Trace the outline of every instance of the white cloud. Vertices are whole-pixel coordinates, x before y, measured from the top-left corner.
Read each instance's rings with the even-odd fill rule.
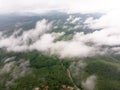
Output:
[[[8,77],[12,79],[8,79],[7,77],[7,80],[5,76],[5,79],[3,76],[3,80],[5,80],[4,83],[6,88],[8,88],[16,82],[14,81],[22,77],[23,77],[28,74],[31,74],[31,71],[29,67],[28,67],[30,64],[28,60],[18,59],[20,60],[15,61],[13,57],[9,57],[11,58],[8,58],[5,60],[4,61],[3,67],[0,68],[0,75],[8,74],[10,76]],[[1,83],[3,83],[2,81]],[[8,61],[10,62],[7,62]]]
[[[120,19],[119,15],[120,17],[120,13],[119,9],[117,10],[113,10],[109,12],[101,17],[97,19],[92,19],[94,18],[90,17],[87,19],[86,20],[84,23],[85,24],[87,24],[89,28],[93,29],[106,28],[120,28],[119,21],[120,23]]]
[[[63,32],[59,33],[44,33],[46,32],[50,30],[51,30],[52,25],[51,22],[49,24],[46,20],[42,20],[42,21],[37,22],[35,29],[27,30],[29,31],[24,31],[21,35],[16,37],[17,33],[16,32],[14,33],[9,37],[4,37],[4,35],[2,39],[0,39],[0,48],[6,48],[7,51],[12,51],[19,52],[31,50],[37,50],[43,52],[49,52],[50,54],[54,54],[58,55],[62,58],[69,57],[69,58],[74,57],[85,57],[94,55],[96,53],[92,53],[90,52],[94,52],[97,50],[93,47],[88,46],[79,40],[75,38],[71,39],[73,40],[65,41],[57,41],[55,42],[53,41],[63,35],[65,34]]]
[[[36,41],[37,40],[39,40],[41,35],[50,30],[51,30],[52,26],[52,23],[47,24],[49,23],[47,21],[43,19],[42,21],[38,21],[36,25],[35,29],[29,30],[28,31],[24,31],[22,35],[17,37],[16,36],[17,33],[16,32],[11,35],[10,37],[6,37],[2,36],[2,38],[0,40],[0,48],[6,48],[8,52],[9,51],[18,51],[16,52],[24,51],[28,50],[29,44],[30,44]]]
[[[94,51],[94,48],[92,47],[87,46],[84,44],[78,41],[73,41],[75,40],[71,41],[60,41],[56,43],[53,45],[53,50],[54,48],[56,52],[57,51],[60,55],[62,57],[71,57],[69,58],[74,57],[84,57],[91,56],[92,55],[91,51]]]
[[[38,21],[36,24],[35,29],[34,29],[27,31],[24,32],[22,37],[24,38],[22,38],[23,40],[24,41],[28,41],[24,43],[28,43],[29,41],[30,40],[35,41],[39,39],[41,35],[50,30],[52,26],[52,23],[46,24],[48,23],[47,20],[43,19],[42,21]]]
[[[48,1],[50,0],[15,0],[17,1],[13,0],[0,0],[0,13],[5,13],[16,12],[20,12],[22,13],[27,12],[40,13],[47,12],[51,10],[55,10],[62,11],[70,13],[83,12],[83,13],[100,12],[105,12],[110,10],[113,9],[119,8],[119,0],[91,0],[93,1],[89,0],[70,0],[72,1],[66,0],[59,0],[61,1],[52,0]]]
[[[96,79],[97,79],[95,75],[93,75],[89,76],[86,80],[87,81],[83,81],[82,84],[85,89],[86,90],[94,90],[95,88],[96,83]]]
[[[50,49],[51,45],[52,44],[54,39],[51,35],[52,34],[43,34],[45,35],[41,36],[41,38],[34,43],[32,43],[34,44],[30,46],[30,49],[33,50],[35,49],[41,51],[48,51]]]
[[[84,70],[87,65],[86,63],[81,60],[80,60],[77,62],[70,63],[72,64],[69,66],[69,68],[73,77],[78,78],[78,79],[82,77],[82,72],[84,72]],[[79,84],[80,84],[79,80],[78,83]]]
[[[12,69],[14,67],[15,61],[8,63],[3,66],[1,70],[0,68],[0,75],[4,73],[9,73]]]
[[[96,31],[90,34],[84,36],[84,41],[85,39],[85,38],[89,38],[90,41],[94,42],[99,45],[112,45],[110,46],[115,45],[120,45],[120,26],[119,21],[120,23],[120,19],[119,15],[120,17],[120,12],[118,11],[112,10],[114,11],[111,11],[108,13],[104,15],[98,19],[94,19],[90,17],[91,18],[85,19],[87,20],[83,23],[85,24],[89,27],[88,28],[95,30],[96,29],[100,29],[100,31]]]
[[[89,28],[94,30],[97,29],[101,29],[98,31],[94,31],[91,33],[85,34],[82,32],[81,32],[74,34],[73,32],[73,36],[72,40],[65,41],[61,40],[61,41],[54,42],[54,40],[63,35],[62,33],[47,33],[46,35],[46,32],[51,30],[53,26],[52,27],[53,23],[52,22],[48,22],[47,20],[38,21],[35,28],[27,31],[24,31],[22,35],[17,37],[15,33],[9,37],[4,37],[1,32],[2,39],[1,37],[0,40],[0,48],[6,47],[5,48],[9,51],[17,51],[17,52],[29,50],[33,50],[35,49],[41,51],[48,52],[51,54],[56,54],[63,58],[68,57],[83,57],[92,56],[98,54],[104,53],[104,51],[100,51],[101,48],[100,47],[104,45],[111,46],[120,45],[120,24],[119,26],[120,19],[119,17],[120,13],[116,11],[112,10],[114,11],[111,11],[99,18],[95,19],[91,17],[87,18],[85,22],[83,23]],[[70,23],[74,21],[74,22],[75,26],[77,24],[75,22],[80,21],[80,17],[77,17],[71,16],[65,21]],[[92,43],[92,45],[89,45],[89,43]],[[69,30],[69,27],[68,28]]]
[[[54,42],[55,38],[52,34],[45,34],[41,36],[41,38],[31,45],[30,46],[30,50],[34,50],[35,49],[39,51],[48,52],[51,54],[55,54],[60,56],[61,58],[70,57],[68,58],[75,57],[85,57],[94,55],[96,53],[91,53],[91,51],[95,52],[93,51],[97,50],[93,47],[86,46],[86,45],[81,42],[77,41],[73,40],[75,39],[68,41],[60,41]]]
[[[6,59],[5,58],[4,63],[6,63],[15,59],[15,57],[11,57]]]

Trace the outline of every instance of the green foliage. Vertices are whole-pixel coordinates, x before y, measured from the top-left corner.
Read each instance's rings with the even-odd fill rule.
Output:
[[[97,76],[97,83],[96,90],[120,90],[120,73],[119,69],[120,67],[120,63],[116,63],[116,60],[114,63],[114,60],[110,59],[112,60],[105,60],[105,58],[101,57],[103,58],[98,57],[100,58],[95,58],[91,60],[86,61],[88,62],[87,68],[86,66],[85,71],[85,72],[89,74],[87,75],[91,75],[93,74]],[[110,58],[112,57],[107,57]]]
[[[60,90],[60,89],[63,84],[68,85],[74,87],[74,85],[71,81],[69,77],[68,78],[67,70],[73,62],[78,62],[81,60],[78,58],[69,58],[61,59],[56,56],[52,56],[44,54],[41,53],[36,51],[31,51],[33,52],[25,52],[19,53],[9,52],[11,53],[5,52],[0,52],[0,67],[1,69],[4,65],[4,60],[10,57],[15,57],[15,60],[16,62],[20,60],[20,59],[29,60],[30,62],[30,63],[29,67],[32,73],[24,75],[23,77],[19,77],[18,79],[15,79],[11,85],[7,86],[6,85],[7,82],[12,80],[11,73],[8,73],[0,75],[0,90],[7,90],[5,89],[12,90],[31,90],[35,87],[39,87],[41,90],[45,90],[44,89],[47,84],[49,86],[49,90]],[[120,57],[118,56],[107,55],[105,56],[97,56],[93,57],[83,58],[83,62],[87,64],[85,68],[83,69],[78,68],[78,76],[72,76],[74,83],[78,85],[78,87],[84,90],[81,83],[84,80],[86,80],[86,78],[92,75],[95,75],[97,78],[95,90],[120,90]],[[75,70],[74,68],[73,70]],[[72,74],[72,71],[71,72]]]
[[[30,67],[32,71],[33,72],[28,75],[23,76],[25,77],[21,77],[16,80],[15,81],[13,85],[9,86],[9,89],[12,90],[31,90],[35,87],[39,87],[43,90],[46,85],[50,86],[49,87],[49,90],[59,90],[63,84],[73,86],[73,85],[69,78],[67,74],[66,67],[64,67],[62,66],[62,62],[64,62],[63,60],[61,63],[61,61],[58,57],[54,56],[45,55],[40,53],[36,51],[32,51],[34,52],[20,53],[9,53],[8,55],[8,53],[4,55],[2,53],[2,56],[6,56],[7,54],[7,57],[15,56],[16,57],[15,60],[23,59],[31,61],[30,62],[30,64],[29,69]],[[11,76],[5,77],[7,76],[2,76],[6,78],[6,79],[10,77]],[[65,61],[65,62],[66,63],[70,62],[69,61]],[[0,87],[1,90],[2,88],[2,87]],[[3,88],[4,90],[6,87]],[[66,64],[66,66],[67,65],[69,64]],[[5,87],[5,82],[4,85]]]

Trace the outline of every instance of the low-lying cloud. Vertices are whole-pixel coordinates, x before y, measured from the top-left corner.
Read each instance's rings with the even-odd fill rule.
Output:
[[[42,20],[37,22],[35,28],[25,31],[23,31],[23,33],[19,35],[19,29],[18,31],[13,33],[11,36],[7,36],[0,32],[0,48],[4,49],[8,51],[23,52],[28,51],[37,50],[41,52],[49,52],[49,54],[54,54],[59,56],[63,58],[68,57],[70,58],[75,57],[84,57],[93,56],[97,54],[104,54],[107,52],[108,48],[104,48],[101,46],[111,46],[115,48],[115,46],[119,46],[120,44],[120,33],[119,28],[120,30],[119,23],[119,12],[112,11],[107,14],[104,15],[99,18],[95,19],[93,17],[89,17],[84,21],[83,26],[84,28],[84,26],[92,30],[93,30],[93,32],[85,34],[84,32],[76,32],[72,33],[73,35],[73,37],[69,40],[56,40],[59,38],[65,35],[65,32],[52,32],[52,31],[54,28],[54,23],[53,21],[49,22],[45,19]],[[79,25],[81,24],[76,23],[81,21],[81,17],[75,17],[70,15],[70,18],[69,16],[67,20],[66,18],[65,24],[69,22],[69,23],[73,23],[73,21],[75,25]],[[118,51],[115,49],[109,49],[109,50],[117,52],[119,52],[119,48]],[[67,27],[69,31],[69,26],[67,26]]]
[[[37,23],[35,28],[28,31],[24,31],[20,36],[17,36],[16,33],[14,33],[10,36],[8,37],[4,37],[4,34],[3,36],[0,40],[0,48],[4,48],[8,51],[12,51],[19,52],[30,50],[30,51],[33,50],[37,50],[43,52],[50,52],[50,54],[56,54],[60,56],[61,57],[85,57],[93,54],[90,52],[95,50],[94,47],[87,46],[83,43],[79,41],[74,39],[74,37],[72,40],[66,41],[56,41],[55,43],[55,39],[64,34],[65,33],[44,33],[50,31],[52,29],[52,25],[51,21],[49,24],[46,20],[44,20],[37,22]]]
[[[5,84],[5,88],[8,89],[9,89],[9,87],[13,85],[14,83],[15,85],[15,81],[20,78],[25,76],[26,75],[32,74],[30,73],[32,72],[30,66],[29,68],[30,65],[29,60],[26,60],[20,59],[16,61],[15,58],[16,57],[11,57],[9,58],[3,59],[2,61],[3,65],[2,66],[4,67],[0,67],[0,76],[2,77],[4,75],[9,75],[9,78],[3,77],[1,81],[0,79],[0,83],[3,84],[4,83]]]
[[[93,75],[89,76],[86,80],[87,81],[83,81],[82,84],[85,89],[86,90],[95,90],[96,80],[97,79],[95,75]]]

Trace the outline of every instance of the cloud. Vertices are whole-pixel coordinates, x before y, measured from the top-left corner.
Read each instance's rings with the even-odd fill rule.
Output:
[[[88,27],[92,29],[106,28],[120,28],[119,24],[120,20],[120,16],[119,18],[120,14],[120,12],[117,8],[116,10],[112,10],[105,14],[101,17],[97,19],[92,19],[94,18],[90,17],[87,19],[86,20],[84,23],[88,24]]]
[[[5,58],[4,63],[5,63],[9,62],[15,59],[15,57],[11,57],[6,59]]]
[[[67,57],[71,58],[72,57],[85,57],[90,56],[93,54],[89,52],[96,50],[92,47],[86,46],[86,45],[78,41],[73,41],[75,40],[71,41],[59,41],[53,45],[52,49],[55,49],[53,50],[59,53],[57,54],[61,55],[59,56],[63,58]]]
[[[41,51],[49,51],[47,50],[51,48],[51,44],[53,44],[54,38],[54,36],[53,38],[51,34],[44,34],[44,35],[40,37],[40,39],[36,41],[36,42],[31,45],[30,44],[30,49],[33,50],[35,49]]]
[[[28,66],[30,65],[29,60],[26,60],[20,59],[16,61],[15,62],[15,58],[13,57],[9,57],[11,58],[8,58],[2,61],[4,62],[3,67],[0,68],[0,76],[3,75],[8,74],[9,76],[9,78],[6,78],[5,76],[5,79],[4,76],[2,80],[0,80],[0,82],[5,84],[5,88],[7,88],[7,89],[16,82],[14,81],[22,77],[23,77],[28,74],[31,74],[31,71],[29,67]],[[5,81],[3,82],[4,79]],[[9,79],[10,78],[12,79]]]
[[[76,36],[79,40],[87,43],[88,42],[94,43],[94,45],[100,46],[104,45],[111,46],[119,45],[120,43],[120,34],[118,32],[120,31],[110,28],[106,28],[108,29],[103,29],[99,31],[95,31],[95,32],[87,34],[81,33],[77,33]]]
[[[86,46],[85,44],[84,44],[78,41],[73,40],[75,39],[68,41],[60,41],[54,42],[55,38],[52,34],[45,34],[41,36],[41,38],[31,45],[30,46],[30,50],[34,50],[34,49],[39,51],[48,52],[51,54],[55,54],[61,57],[61,58],[65,58],[68,57],[66,58],[70,57],[68,58],[75,57],[85,57],[94,55],[95,54],[90,52],[93,51],[94,53],[94,50],[97,50],[93,47]]]
[[[25,31],[19,36],[18,37],[16,32],[11,35],[12,36],[6,37],[4,36],[2,32],[0,35],[1,36],[0,41],[0,48],[4,48],[8,51],[14,51],[19,52],[31,50],[37,50],[41,52],[49,52],[50,54],[54,54],[59,56],[62,58],[70,57],[68,58],[77,57],[84,57],[93,56],[97,54],[104,54],[107,52],[107,48],[102,49],[102,46],[113,46],[120,45],[120,28],[119,24],[120,20],[119,16],[120,14],[119,12],[113,10],[106,14],[105,14],[99,18],[88,17],[83,23],[85,24],[82,26],[88,26],[86,27],[93,30],[93,32],[85,34],[86,33],[80,32],[72,33],[73,35],[72,39],[64,41],[64,40],[55,41],[61,36],[64,35],[65,32],[60,33],[56,32],[52,33],[48,31],[51,31],[54,27],[54,22],[48,22],[48,21],[44,19],[40,21],[37,22],[35,28]],[[79,25],[78,22],[80,22],[81,17],[73,16],[69,16],[67,20],[66,18],[65,24],[66,22],[69,23],[74,22],[75,26]],[[67,30],[68,30],[72,27],[68,27],[67,25]],[[113,50],[112,48],[111,50]]]
[[[75,24],[79,23],[81,18],[79,17],[75,17],[71,15],[67,18],[67,23]]]
[[[29,12],[36,13],[42,13],[47,12],[53,10],[61,11],[71,13],[76,13],[80,12],[84,13],[99,12],[105,12],[110,10],[113,9],[119,8],[119,1],[117,0],[91,0],[93,1],[87,0],[70,0],[72,1],[66,0],[62,0],[58,1],[54,0],[48,1],[50,0],[34,0],[36,1],[30,0],[16,0],[18,1],[13,0],[7,1],[9,0],[0,0],[0,13],[10,13],[14,12],[21,13]]]
[[[85,89],[86,90],[94,90],[95,88],[96,83],[96,79],[97,79],[95,75],[93,75],[89,76],[86,80],[87,81],[83,81],[82,84]]]
[[[29,31],[24,31],[22,35],[21,36],[15,35],[18,33],[14,32],[11,36],[8,37],[5,37],[3,34],[2,37],[0,40],[0,48],[6,48],[8,52],[9,51],[18,51],[18,52],[22,51],[26,51],[28,48],[29,44],[33,43],[34,42],[39,39],[41,35],[50,30],[51,30],[52,26],[52,23],[46,24],[48,23],[44,18],[42,21],[38,21],[34,29],[28,30]]]
[[[0,68],[0,74],[7,73],[8,73],[12,70],[13,66],[15,63],[16,62],[11,62],[7,64],[5,64],[2,68],[1,70]]]
[[[45,21],[44,19],[42,20],[37,22],[35,28],[27,31],[24,31],[22,34],[18,36],[19,32],[14,32],[11,36],[7,37],[4,37],[4,34],[2,39],[0,39],[0,48],[3,48],[10,52],[10,51],[21,52],[36,50],[40,51],[41,52],[49,52],[50,54],[54,54],[60,56],[61,58],[65,58],[68,57],[66,58],[70,57],[68,58],[75,57],[83,57],[92,56],[96,53],[94,53],[96,50],[95,48],[87,45],[74,37],[70,40],[66,41],[62,40],[58,41],[54,41],[61,36],[65,34],[63,32],[59,33],[53,33],[55,32],[50,33],[46,33],[52,29],[52,27],[53,27],[51,22],[48,23],[46,19]],[[93,53],[91,53],[92,51]],[[75,19],[76,21],[76,18]]]
[[[96,31],[92,33],[85,36],[83,37],[88,38],[89,38],[89,40],[99,45],[108,45],[112,46],[116,45],[120,45],[120,26],[119,21],[120,23],[120,16],[119,18],[120,12],[118,11],[112,10],[114,11],[111,11],[108,13],[104,15],[98,19],[93,19],[92,17],[85,19],[87,20],[83,23],[86,24],[88,27],[89,28],[93,30],[100,29],[99,31]]]
[[[84,61],[80,60],[77,62],[75,62],[75,61],[71,63],[71,66],[70,64],[69,68],[73,77],[79,79],[82,77],[82,72],[84,72],[84,68],[85,69],[87,65]],[[76,84],[80,84],[80,81],[76,81],[79,82]]]
[[[22,60],[15,61],[15,58],[13,57],[9,57],[11,58],[8,58],[2,61],[4,62],[3,66],[0,70],[0,75],[6,73],[12,73],[11,76],[12,74],[15,78],[17,74],[20,76],[24,76],[23,73],[25,74],[25,72],[28,66],[29,66],[29,62],[27,59],[26,61],[21,59]],[[20,64],[17,66],[18,61]],[[17,73],[18,71],[19,73]],[[17,72],[16,71],[17,69]],[[21,70],[22,70],[23,71],[21,71]],[[15,75],[15,73],[16,73],[16,74]],[[20,71],[20,72],[19,72],[19,71]]]
[[[28,31],[25,31],[22,36],[23,38],[22,37],[23,41],[28,41],[26,42],[25,43],[29,42],[29,40],[35,41],[38,40],[41,35],[50,30],[52,26],[52,22],[48,24],[46,23],[48,23],[47,20],[43,19],[42,21],[38,21],[36,24],[35,28]]]

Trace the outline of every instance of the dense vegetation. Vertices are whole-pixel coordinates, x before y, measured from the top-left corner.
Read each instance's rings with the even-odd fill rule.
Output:
[[[95,90],[120,90],[120,58],[117,54],[117,56],[111,55],[107,55],[105,56],[98,56],[86,58],[85,58],[80,61],[83,61],[87,63],[86,68],[85,66],[84,70],[80,70],[79,68],[78,75],[80,75],[80,77],[75,77],[73,76],[74,79],[76,83],[80,88],[81,86],[79,83],[83,80],[86,80],[86,78],[92,75],[98,76],[97,77]],[[82,86],[83,89],[84,90],[84,89]],[[74,73],[73,74],[74,76]]]
[[[43,90],[46,85],[50,86],[49,87],[49,90],[58,90],[60,89],[62,85],[66,85],[73,86],[73,85],[70,80],[68,76],[67,77],[66,67],[64,67],[60,64],[64,61],[62,61],[58,58],[55,56],[48,56],[41,54],[37,52],[31,52],[27,53],[7,53],[5,54],[1,53],[0,57],[5,58],[13,56],[17,57],[15,59],[16,61],[21,59],[20,58],[27,60],[31,61],[30,62],[30,64],[29,68],[31,69],[32,73],[28,74],[24,75],[26,76],[21,77],[16,80],[15,80],[14,84],[9,87],[10,90],[33,90],[31,89],[35,87],[39,87]],[[9,73],[5,74],[6,75],[0,77],[1,78],[5,79],[5,80],[9,80],[10,78],[10,73]],[[3,85],[3,82],[0,86],[0,89],[3,90],[7,87],[5,87],[5,82],[8,82],[6,81],[5,81]],[[65,65],[67,66],[68,64],[69,63],[65,61]],[[2,63],[2,58],[1,60],[1,65]]]
[[[44,54],[39,53],[41,52],[34,51],[32,52],[16,53],[12,52],[8,53],[0,53],[0,66],[1,68],[5,65],[4,60],[10,57],[15,57],[13,61],[14,61],[18,62],[20,59],[29,60],[30,64],[31,65],[27,66],[31,72],[32,73],[26,73],[25,75],[14,80],[13,84],[6,86],[7,81],[9,81],[14,77],[11,77],[11,75],[12,71],[8,73],[6,73],[0,74],[0,89],[3,90],[31,90],[35,87],[39,87],[42,90],[46,89],[45,88],[45,86],[49,86],[49,90],[61,90],[59,89],[63,86],[61,85],[67,85],[73,87],[74,87],[74,85],[73,82],[79,87],[80,88],[84,90],[84,87],[82,87],[81,82],[81,81],[85,80],[88,76],[93,75],[93,74],[97,76],[96,86],[95,90],[120,90],[120,67],[120,63],[119,56],[99,56],[88,58],[80,59],[76,58],[72,59],[60,59],[56,56],[52,56]],[[68,75],[67,72],[67,70],[73,62],[78,62],[80,61],[84,62],[87,64],[85,68],[83,70],[79,70],[78,75],[79,75],[78,77],[74,77],[74,73],[71,71],[72,76],[74,81],[73,81],[72,83],[71,80]],[[117,59],[114,58],[117,57]],[[11,62],[10,60],[9,62]]]

